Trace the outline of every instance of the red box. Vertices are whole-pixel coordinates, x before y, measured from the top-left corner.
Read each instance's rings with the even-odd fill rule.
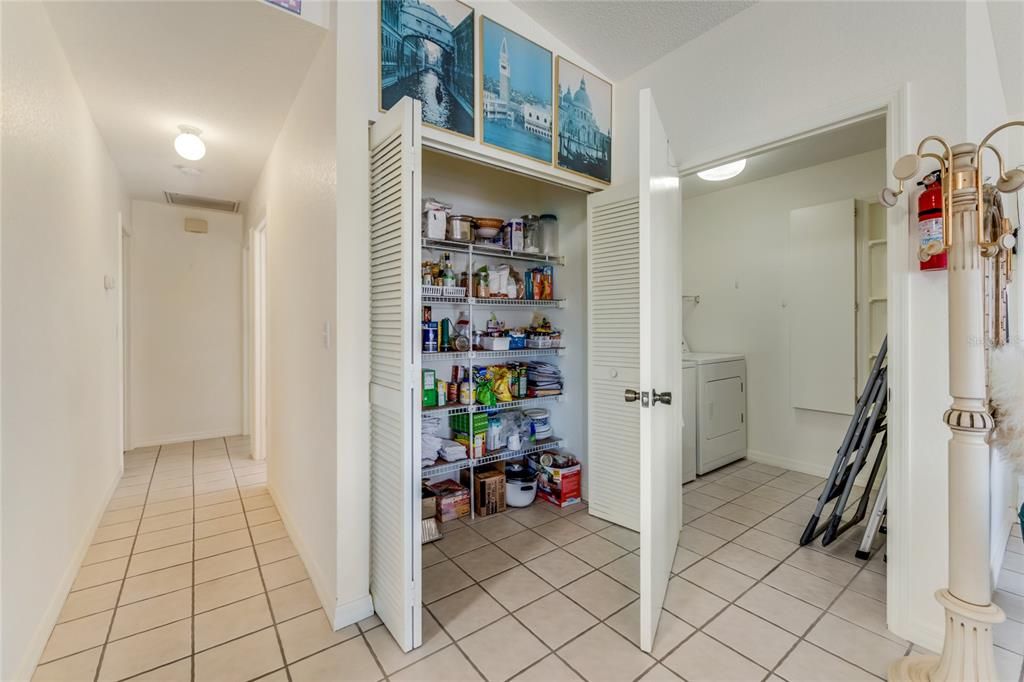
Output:
[[[575,457],[562,453],[541,453],[551,455],[557,460],[549,466],[541,464],[538,456],[532,456],[528,459],[535,470],[541,474],[538,478],[538,495],[549,502],[563,508],[581,502],[581,466]]]

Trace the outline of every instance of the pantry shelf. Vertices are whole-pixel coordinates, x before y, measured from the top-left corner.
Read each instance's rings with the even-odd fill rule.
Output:
[[[531,406],[547,402],[561,402],[564,395],[547,396],[500,402],[490,406],[480,404],[470,405],[455,404],[438,407],[426,407],[421,410],[422,415],[449,415],[484,412],[495,412],[518,408],[527,408]]]
[[[491,257],[564,266],[564,258],[560,256],[531,253],[517,252],[497,246],[474,244],[470,245],[462,242],[430,239],[424,238],[421,243],[424,249],[448,251],[454,253],[473,254],[485,257]]]
[[[454,473],[463,469],[474,468],[488,464],[518,458],[530,454],[547,450],[560,448],[564,441],[559,438],[543,439],[518,450],[511,450],[503,448],[478,458],[460,460],[455,462],[447,462],[429,467],[422,467],[421,477],[425,478]]]
[[[457,305],[504,306],[533,308],[534,307],[554,307],[563,308],[565,304],[565,299],[520,299],[498,298],[455,297],[437,296],[423,294],[421,298],[423,303],[431,303]]]
[[[422,353],[423,362],[440,361],[440,362],[467,359],[503,359],[528,358],[550,356],[560,356],[564,355],[565,348],[532,349],[484,351]]]

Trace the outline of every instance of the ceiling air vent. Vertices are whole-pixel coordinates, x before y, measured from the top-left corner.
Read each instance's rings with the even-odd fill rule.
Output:
[[[165,197],[168,204],[187,207],[221,211],[233,213],[237,213],[241,202],[235,201],[218,199],[165,191]]]

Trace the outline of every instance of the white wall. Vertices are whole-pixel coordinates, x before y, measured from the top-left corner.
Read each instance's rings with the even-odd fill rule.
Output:
[[[967,120],[968,138],[978,142],[993,128],[1009,119],[999,68],[987,3],[969,3],[967,9],[967,70],[971,76],[967,83]],[[994,577],[998,576],[1010,527],[1016,516],[1016,478],[1008,465],[997,452],[992,452],[990,481],[991,489],[990,568]],[[1005,133],[992,140],[997,147],[1007,152],[1008,161],[1014,161],[1015,153],[1010,135]],[[987,154],[984,159],[986,176],[993,177],[998,171],[994,157]],[[1012,210],[1014,197],[1009,197],[1004,208]],[[1018,80],[1023,77],[1018,71]],[[1015,214],[1010,220],[1016,221]]]
[[[98,133],[40,2],[2,3],[3,32],[2,267],[3,460],[2,523],[2,680],[28,679],[46,641],[122,468],[118,374],[120,364],[118,291],[104,289],[104,276],[119,273],[118,212],[129,215],[119,176]]]
[[[193,209],[137,200],[132,202],[133,229],[130,239],[131,288],[128,294],[130,309],[130,431],[134,447],[238,434],[242,432],[242,343],[242,215]],[[198,218],[208,221],[208,234],[184,232],[185,218]]]
[[[965,3],[888,2],[884,3],[758,3],[617,85],[613,163],[618,173],[636,166],[636,91],[651,86],[681,168],[707,164],[848,117],[865,100],[881,101],[906,85],[907,140],[895,155],[906,153],[923,136],[936,133],[957,141],[965,136]],[[890,333],[895,321],[907,326],[912,353],[904,362],[907,384],[893,386],[893,406],[907,409],[906,450],[899,453],[899,443],[889,445],[907,480],[890,505],[889,626],[897,633],[935,649],[942,639],[942,612],[932,594],[946,584],[947,567],[946,442],[949,435],[940,418],[949,403],[947,367],[946,276],[942,273],[919,273],[910,252],[891,275],[889,296],[905,295],[907,310],[890,312]],[[890,229],[910,229],[905,200],[890,216]],[[907,30],[921,31],[924,20],[928,40],[906,40]],[[892,249],[894,233],[890,233],[890,253],[897,262],[902,256]]]
[[[337,612],[356,611],[359,618],[369,614],[368,569],[346,573],[340,562],[367,556],[358,539],[369,531],[352,525],[369,517],[357,500],[366,498],[368,473],[359,479],[360,463],[367,451],[339,438],[339,414],[344,403],[360,393],[352,383],[338,381],[338,356],[347,338],[365,336],[366,324],[339,310],[338,252],[346,247],[338,240],[339,219],[347,230],[358,229],[336,210],[337,167],[335,126],[336,36],[332,33],[325,38],[307,74],[278,139],[248,203],[247,227],[252,228],[267,218],[268,306],[268,473],[270,489],[308,569],[327,614],[338,627]],[[343,272],[342,291],[359,277]],[[331,346],[324,341],[324,324],[330,325]],[[362,133],[357,127],[348,134],[358,138]],[[350,495],[347,485],[360,492]]]
[[[790,401],[790,330],[785,302],[786,280],[785,265],[789,248],[790,210],[846,199],[871,197],[886,177],[884,150],[878,150],[683,200],[683,290],[701,296],[701,304],[684,303],[684,334],[693,351],[739,352],[747,356],[748,396],[748,443],[750,458],[821,476],[827,475],[849,422],[848,415],[794,409]]]

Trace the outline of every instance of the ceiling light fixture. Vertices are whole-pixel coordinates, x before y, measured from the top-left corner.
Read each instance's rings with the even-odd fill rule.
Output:
[[[206,152],[206,147],[200,136],[203,132],[199,129],[194,127],[183,125],[179,125],[180,132],[176,137],[174,141],[174,147],[177,153],[182,157],[191,161],[196,161],[202,159]]]
[[[701,179],[709,181],[722,181],[733,178],[739,174],[745,169],[746,163],[746,159],[739,160],[696,173]]]

